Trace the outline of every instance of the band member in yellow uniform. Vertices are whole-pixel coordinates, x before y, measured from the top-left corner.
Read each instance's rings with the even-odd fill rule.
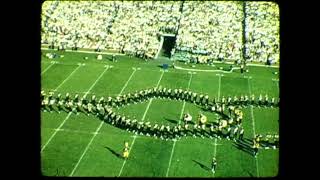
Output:
[[[198,118],[199,124],[205,124],[207,121],[207,117],[200,112],[200,113]]]
[[[201,137],[204,138],[205,126],[207,122],[207,117],[201,113],[199,115],[199,126],[200,126],[202,130],[201,131]]]
[[[254,155],[255,159],[258,153],[258,150],[260,146],[260,136],[257,135],[253,140],[253,147]]]
[[[123,157],[124,159],[128,159],[129,153],[129,146],[128,142],[125,142],[125,146],[123,152]]]

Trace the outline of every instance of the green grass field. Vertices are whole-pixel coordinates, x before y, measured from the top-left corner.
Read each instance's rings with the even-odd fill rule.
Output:
[[[256,159],[247,152],[235,148],[233,141],[225,139],[218,139],[186,137],[176,141],[167,141],[146,136],[133,134],[104,122],[92,115],[64,113],[41,112],[41,166],[42,174],[46,176],[101,176],[114,177],[118,176],[129,177],[255,177],[273,177],[278,174],[279,154],[279,149],[261,149]],[[220,76],[215,72],[198,72],[191,74],[187,71],[170,68],[168,72],[163,72],[159,66],[164,62],[171,64],[171,62],[154,60],[148,62],[135,58],[131,58],[124,56],[118,56],[118,62],[110,62],[110,56],[105,55],[102,61],[97,61],[94,54],[90,54],[70,52],[63,52],[64,58],[50,59],[43,56],[41,62],[41,84],[43,91],[54,90],[63,94],[69,92],[72,96],[76,93],[107,97],[152,87],[158,85],[171,88],[188,88],[192,91],[206,93],[211,97],[219,97],[231,95],[252,94],[258,95],[267,93],[270,97],[279,97],[278,75],[273,74],[279,68],[257,67],[250,66],[245,78],[237,69],[232,73],[226,73]],[[174,125],[178,123],[182,113],[188,111],[195,117],[201,109],[196,105],[179,101],[164,99],[153,99],[143,103],[126,106],[114,111],[124,115],[134,116],[145,121],[158,122],[163,124]],[[245,130],[245,137],[252,138],[254,134],[279,133],[279,108],[266,108],[248,107],[243,109],[244,115],[243,126]],[[119,156],[122,152],[123,141],[128,141],[131,148],[129,159],[125,161]],[[218,165],[214,175],[210,168],[213,155],[217,158]],[[210,122],[215,120],[217,116],[213,113],[205,112]],[[51,51],[43,50],[44,54]],[[83,60],[86,55],[89,60]],[[79,63],[85,65],[79,67]],[[107,69],[104,65],[109,65]]]

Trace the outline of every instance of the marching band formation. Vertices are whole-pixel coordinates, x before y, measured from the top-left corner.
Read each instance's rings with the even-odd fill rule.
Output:
[[[91,97],[76,95],[72,96],[67,92],[63,97],[60,92],[57,95],[52,91],[47,92],[41,91],[41,109],[44,111],[53,112],[55,111],[59,113],[63,111],[68,112],[72,112],[78,115],[81,112],[88,115],[92,114],[98,117],[104,121],[117,127],[131,132],[137,134],[149,136],[166,140],[173,139],[179,139],[184,136],[216,138],[227,138],[228,140],[241,141],[244,137],[244,128],[242,127],[243,115],[241,108],[250,106],[267,107],[278,107],[280,98],[269,98],[268,95],[262,96],[261,93],[257,99],[254,95],[249,96],[245,95],[231,97],[231,96],[226,97],[222,96],[221,100],[214,98],[211,99],[207,94],[203,94],[181,89],[172,89],[160,86],[113,97],[97,97],[93,94]],[[215,112],[221,116],[215,121],[209,121],[203,112],[199,112],[196,122],[193,122],[193,118],[191,114],[186,112],[183,117],[183,124],[179,124],[172,126],[157,123],[153,124],[149,121],[145,122],[140,120],[115,113],[111,108],[117,108],[131,104],[146,101],[151,98],[165,98],[189,102],[203,107],[204,111]],[[257,149],[261,147],[272,148],[277,148],[279,145],[279,135],[268,134],[264,136],[260,135],[256,135],[253,139],[253,150]]]

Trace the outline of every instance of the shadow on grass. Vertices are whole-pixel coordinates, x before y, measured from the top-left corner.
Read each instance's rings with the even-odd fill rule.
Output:
[[[167,118],[163,118],[166,120],[171,123],[176,124],[177,124],[177,121],[175,120],[169,119]]]
[[[59,171],[59,169],[56,169],[56,173],[55,176],[67,176],[67,172],[66,174],[65,170]]]
[[[254,154],[253,153],[253,151],[251,147],[245,144],[237,142],[236,142],[232,145],[235,147],[240,150],[249,154],[250,155]]]
[[[251,177],[256,177],[254,175],[247,170],[246,171],[249,175]]]
[[[202,169],[209,171],[212,170],[210,168],[199,162],[195,160],[191,160],[194,162],[199,165]]]
[[[112,154],[121,159],[123,159],[121,155],[110,148],[108,147],[104,147],[109,150]]]
[[[248,138],[243,138],[243,140],[238,142],[241,142],[239,143],[245,144],[251,146],[253,145],[253,140]]]
[[[112,62],[112,56],[107,56],[106,59]]]

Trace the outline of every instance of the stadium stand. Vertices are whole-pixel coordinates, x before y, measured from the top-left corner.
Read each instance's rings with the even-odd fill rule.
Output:
[[[41,43],[47,45],[51,48],[66,49],[66,48],[75,50],[79,48],[88,49],[94,49],[95,51],[110,50],[142,58],[155,58],[162,44],[160,37],[162,33],[174,34],[176,39],[173,59],[192,61],[199,63],[209,63],[213,60],[229,60],[233,61],[244,58],[248,61],[267,62],[279,62],[279,10],[276,3],[270,2],[235,2],[195,1],[101,1],[96,2],[86,1],[81,2],[73,1],[46,1],[43,5],[42,18]]]
[[[280,42],[279,41],[279,9],[277,8],[277,4],[269,2],[251,2],[246,4],[246,14],[247,14],[245,30],[247,43],[245,44],[246,48],[246,55],[247,55],[246,59],[249,61],[253,61],[266,62],[267,59],[274,62],[279,62],[279,52],[280,54],[279,46]]]
[[[235,59],[240,58],[241,52],[242,37],[241,35],[242,29],[241,22],[243,14],[241,10],[241,4],[237,2],[222,2],[206,1],[202,2],[192,1],[184,2],[183,14],[177,39],[177,50],[186,51],[195,54],[199,54],[208,55],[212,59]],[[200,58],[200,64],[205,60]]]

